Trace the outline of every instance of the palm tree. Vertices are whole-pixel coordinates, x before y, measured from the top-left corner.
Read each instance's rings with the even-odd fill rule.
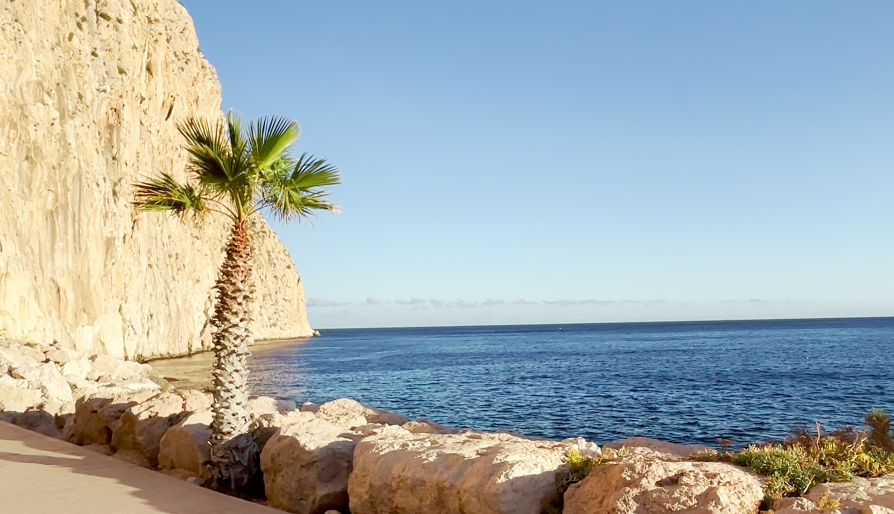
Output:
[[[263,209],[282,222],[308,218],[321,209],[337,213],[338,207],[326,199],[328,193],[325,188],[340,183],[338,170],[323,159],[318,160],[305,154],[295,159],[289,151],[299,136],[299,127],[296,122],[280,117],[262,118],[249,123],[244,130],[239,118],[230,111],[225,121],[211,122],[193,117],[177,126],[186,141],[188,180],[182,184],[169,173],[134,184],[136,211],[165,211],[183,218],[190,214],[201,220],[209,213],[225,216],[233,223],[224,258],[215,286],[216,304],[212,320],[214,361],[213,370],[213,413],[210,466],[211,486],[234,490],[247,484],[255,472],[259,452],[251,434],[247,387],[249,346],[253,341],[249,325],[253,295],[250,221]]]

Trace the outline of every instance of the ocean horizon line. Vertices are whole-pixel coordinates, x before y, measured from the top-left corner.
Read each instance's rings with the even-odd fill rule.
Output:
[[[496,327],[508,328],[515,327],[551,327],[605,325],[648,325],[671,324],[704,324],[717,323],[782,322],[817,321],[841,321],[894,319],[894,315],[889,316],[846,316],[824,317],[782,318],[753,318],[731,319],[699,319],[632,321],[615,321],[552,323],[510,324],[503,324],[502,323],[467,325],[463,324],[449,325],[390,326],[376,327],[315,327],[316,330],[323,331],[381,330],[422,329],[442,329],[446,328],[457,329],[491,328]]]

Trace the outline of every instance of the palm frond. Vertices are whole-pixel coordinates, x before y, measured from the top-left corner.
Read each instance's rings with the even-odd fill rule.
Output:
[[[304,152],[294,165],[290,179],[294,187],[303,188],[313,188],[337,185],[341,183],[339,172],[335,166],[327,163],[326,159],[316,159],[311,155]]]
[[[326,199],[329,193],[323,187],[336,185],[341,182],[337,168],[326,163],[325,159],[316,159],[304,153],[295,163],[291,170],[281,169],[264,177],[260,205],[281,221],[289,221],[295,218],[307,218],[322,210],[338,213],[339,207]]]
[[[207,205],[200,191],[189,184],[181,184],[171,175],[163,172],[160,177],[142,182],[134,183],[135,190],[133,204],[138,211],[168,211],[176,215],[185,216],[188,212],[198,216],[207,210]]]
[[[241,117],[237,115],[231,110],[227,114],[226,120],[227,124],[227,133],[229,138],[231,149],[234,154],[242,151],[245,147],[241,125]]]
[[[206,119],[190,118],[178,125],[178,130],[186,140],[185,148],[189,154],[188,168],[202,184],[213,186],[217,184],[226,183],[230,181],[230,159],[227,158],[232,155],[227,130],[221,123],[213,124]]]
[[[260,118],[249,124],[246,134],[253,159],[262,170],[268,168],[287,155],[288,148],[299,138],[300,128],[297,122],[281,117],[266,117]]]

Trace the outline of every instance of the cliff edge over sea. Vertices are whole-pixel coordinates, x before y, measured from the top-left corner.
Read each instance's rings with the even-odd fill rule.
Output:
[[[0,337],[49,344],[55,341],[67,348],[131,359],[184,355],[207,349],[210,343],[211,288],[222,260],[227,228],[224,223],[183,224],[162,216],[135,216],[131,206],[133,181],[165,170],[182,179],[186,157],[176,123],[188,116],[220,117],[221,87],[214,70],[202,55],[190,16],[176,0],[90,0],[75,2],[28,0],[2,3],[0,11],[0,123],[0,299]],[[258,310],[254,313],[253,330],[257,339],[310,337],[302,284],[284,245],[262,220],[258,220],[255,253]]]

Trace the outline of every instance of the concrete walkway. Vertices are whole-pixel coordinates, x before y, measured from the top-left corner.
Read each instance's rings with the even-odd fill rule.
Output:
[[[89,450],[5,423],[0,422],[0,513],[47,514],[282,514],[282,512],[208,490],[147,469],[141,468]]]

